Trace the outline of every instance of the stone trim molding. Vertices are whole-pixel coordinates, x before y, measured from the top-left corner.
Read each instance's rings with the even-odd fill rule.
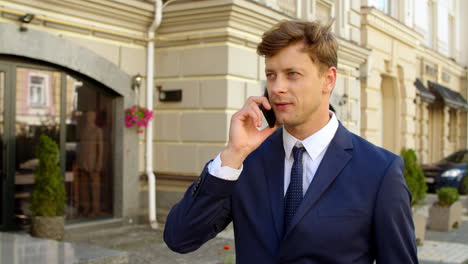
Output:
[[[0,23],[0,54],[21,56],[41,60],[70,69],[89,77],[99,82],[125,97],[132,96],[131,85],[131,77],[116,65],[95,53],[70,41],[45,32],[30,29],[26,32],[20,32],[15,24]]]

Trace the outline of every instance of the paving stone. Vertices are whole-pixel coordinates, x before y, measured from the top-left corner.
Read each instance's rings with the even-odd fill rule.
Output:
[[[468,263],[468,245],[464,244],[435,241],[426,240],[423,246],[418,247],[418,258],[421,264],[463,264]]]

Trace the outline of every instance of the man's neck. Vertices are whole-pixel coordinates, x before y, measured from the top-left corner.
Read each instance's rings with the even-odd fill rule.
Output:
[[[307,123],[295,126],[289,126],[285,125],[284,127],[287,131],[290,134],[294,137],[299,140],[303,140],[314,134],[321,129],[327,125],[331,118],[331,114],[330,114],[327,109],[327,114],[325,115],[321,115],[321,117],[316,119],[312,119],[308,122]]]

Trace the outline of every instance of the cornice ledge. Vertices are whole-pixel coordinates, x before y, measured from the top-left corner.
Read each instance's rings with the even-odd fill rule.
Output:
[[[362,24],[373,27],[410,46],[415,47],[419,46],[422,41],[423,37],[419,33],[403,24],[397,20],[372,7],[361,7],[362,19]]]
[[[184,32],[209,30],[223,26],[251,36],[256,36],[253,38],[260,38],[263,33],[279,21],[286,19],[291,19],[287,15],[251,1],[239,0],[208,0],[204,1],[175,3],[167,7],[164,14],[165,18],[158,33],[165,35],[180,34]]]
[[[420,53],[422,58],[431,62],[432,63],[443,64],[446,68],[450,70],[450,72],[458,76],[463,76],[466,74],[467,70],[465,67],[442,54],[433,50],[433,49],[429,48],[425,46],[420,46],[418,49]]]
[[[338,52],[338,56],[340,61],[345,60],[354,63],[358,66],[366,62],[371,52],[371,50],[363,46],[359,45],[358,44],[342,38],[338,38],[339,47]]]

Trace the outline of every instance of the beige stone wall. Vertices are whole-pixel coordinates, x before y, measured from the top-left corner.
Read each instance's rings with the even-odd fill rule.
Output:
[[[262,82],[264,78],[264,60],[256,54],[256,47],[262,33],[278,21],[287,18],[279,13],[260,5],[250,3],[246,1],[232,1],[231,5],[214,1],[203,1],[195,5],[191,3],[175,5],[167,13],[167,17],[161,26],[160,34],[161,40],[157,45],[155,58],[156,62],[155,74],[158,86],[163,90],[181,89],[183,93],[182,102],[165,103],[156,101],[155,146],[155,154],[154,158],[156,171],[160,174],[193,176],[198,175],[206,162],[215,157],[218,152],[222,150],[228,139],[229,124],[232,114],[240,108],[249,96],[263,94]],[[353,131],[359,133],[360,99],[359,67],[367,58],[365,49],[341,39],[342,48],[339,54],[339,68],[337,84],[332,96],[332,103],[336,110],[338,118]],[[190,21],[187,25],[181,21]]]
[[[361,29],[362,42],[372,50],[371,57],[371,65],[366,81],[361,84],[361,104],[362,114],[361,132],[363,136],[372,142],[385,148],[395,153],[399,153],[402,147],[414,148],[416,143],[414,137],[416,130],[414,124],[416,116],[416,109],[413,102],[415,98],[415,89],[413,83],[415,79],[416,57],[413,50],[417,42],[417,38],[408,31],[394,25],[394,21],[390,19],[378,10],[363,8],[363,21],[364,25]]]
[[[152,19],[152,4],[136,0],[120,1],[107,0],[103,1],[94,0],[90,1],[72,1],[73,3],[61,1],[17,0],[1,0],[0,5],[0,11],[4,9],[0,17],[0,22],[13,23],[18,24],[19,17],[26,13],[32,13],[36,16],[32,23],[25,25],[31,29],[43,31],[69,40],[83,47],[92,51],[117,65],[123,70],[131,75],[138,73],[144,74],[146,69],[145,34],[148,26]]]
[[[467,131],[466,124],[466,112],[451,108],[438,101],[429,107],[429,118],[428,122],[429,136],[424,144],[424,149],[419,154],[428,158],[424,158],[425,163],[437,161],[459,149],[466,148],[466,135]],[[420,47],[418,51],[420,59],[420,72],[419,76],[426,86],[428,80],[439,83],[454,91],[459,92],[465,99],[467,98],[466,89],[464,82],[464,76],[467,72],[461,66],[449,59],[424,47]],[[427,157],[424,153],[428,153]]]
[[[156,54],[156,64],[155,75],[157,79],[156,85],[163,90],[181,89],[183,94],[181,102],[156,102],[155,131],[155,168],[158,173],[185,175],[196,175],[201,171],[205,163],[214,157],[224,146],[227,141],[230,118],[233,113],[241,108],[246,98],[253,95],[257,96],[263,94],[260,85],[261,76],[259,72],[260,59],[256,54],[254,48],[231,43],[222,42],[208,44],[190,45],[174,48],[158,48]]]
[[[466,97],[466,92],[462,84],[463,71],[461,67],[448,58],[421,45],[422,37],[409,28],[403,26],[397,27],[395,21],[376,9],[363,7],[362,12],[363,26],[361,30],[362,42],[372,50],[370,73],[362,83],[361,90],[361,134],[371,141],[395,153],[399,153],[402,147],[413,148],[417,151],[420,161],[424,163],[435,161],[464,146],[467,142],[463,137],[466,133],[466,120],[464,112],[452,110],[439,102],[430,106],[421,101],[413,84],[416,78],[420,78],[426,86],[428,80],[437,82],[455,91],[460,92]],[[426,65],[430,65],[430,70],[426,70]]]

